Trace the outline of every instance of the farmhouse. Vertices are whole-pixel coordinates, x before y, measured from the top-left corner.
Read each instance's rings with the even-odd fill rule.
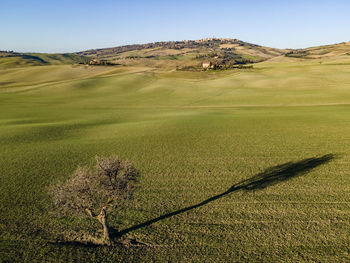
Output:
[[[203,68],[206,69],[210,68],[212,65],[212,63],[210,62],[203,62],[202,65]]]

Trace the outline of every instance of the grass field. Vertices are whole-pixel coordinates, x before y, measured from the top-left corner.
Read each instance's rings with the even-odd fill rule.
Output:
[[[327,262],[350,262],[350,59],[324,61],[321,65],[317,60],[289,62],[265,62],[254,65],[254,69],[242,70],[196,72],[168,71],[143,67],[72,67],[67,65],[22,67],[0,70],[0,187],[1,207],[0,230],[0,259],[5,262],[91,262],[95,261],[112,262],[297,262],[304,261]],[[109,219],[112,226],[120,230],[125,235],[149,246],[113,247],[95,247],[73,243],[63,244],[54,243],[54,237],[62,231],[73,230],[90,230],[95,224],[87,218],[56,218],[51,215],[52,204],[46,187],[68,178],[78,164],[93,164],[94,156],[113,154],[131,160],[141,172],[141,180],[132,202],[124,211],[114,210]],[[243,181],[252,177],[257,187],[241,187]],[[260,181],[265,176],[274,180]]]

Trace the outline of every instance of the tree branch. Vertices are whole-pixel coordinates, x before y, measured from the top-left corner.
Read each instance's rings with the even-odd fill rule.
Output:
[[[88,208],[85,209],[85,210],[91,217],[95,218],[98,217],[94,215],[92,211]]]

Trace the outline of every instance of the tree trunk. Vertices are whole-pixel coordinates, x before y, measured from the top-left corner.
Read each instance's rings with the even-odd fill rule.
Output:
[[[104,240],[108,242],[110,242],[110,230],[107,218],[107,214],[106,209],[107,208],[103,207],[99,215],[96,217],[102,225],[103,226]]]

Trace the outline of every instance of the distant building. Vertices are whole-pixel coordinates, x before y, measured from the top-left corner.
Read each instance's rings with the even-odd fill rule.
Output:
[[[103,66],[118,65],[114,63],[103,59],[99,59],[95,58],[88,62],[88,65],[105,65]]]
[[[202,68],[206,69],[210,68],[212,64],[210,63],[212,62],[203,62],[202,64]]]
[[[101,60],[97,59],[91,59],[93,60],[89,61],[89,65],[100,65],[101,64]]]

